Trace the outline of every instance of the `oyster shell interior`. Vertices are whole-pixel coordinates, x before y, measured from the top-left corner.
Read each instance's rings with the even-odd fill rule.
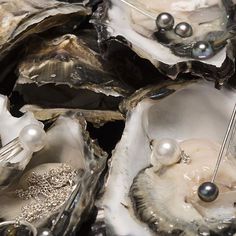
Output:
[[[230,3],[230,1],[213,0],[211,1],[165,1],[165,4],[161,1],[131,1],[131,3],[154,17],[154,19],[147,16],[130,7],[126,4],[117,0],[111,0],[107,15],[108,19],[104,23],[110,36],[115,36],[122,35],[127,41],[131,43],[133,49],[141,56],[150,60],[154,65],[158,66],[158,61],[169,65],[173,65],[185,61],[193,60],[191,53],[188,52],[196,41],[208,41],[215,44],[216,50],[212,57],[205,60],[199,59],[201,62],[219,67],[221,66],[226,57],[226,40],[232,37],[230,30],[228,29],[229,25],[227,17],[227,7]],[[158,31],[155,22],[155,17],[162,12],[168,12],[172,14],[176,23],[185,22],[189,23],[193,29],[193,33],[191,37],[186,38],[182,38],[175,34],[173,30],[158,34],[156,39],[154,32]]]
[[[68,234],[69,236],[77,224],[82,222],[85,218],[81,218],[82,214],[85,217],[89,212],[97,190],[97,182],[103,169],[104,169],[106,161],[106,153],[101,150],[89,137],[87,133],[84,129],[85,122],[81,117],[81,119],[70,116],[60,116],[53,126],[47,133],[47,143],[44,149],[37,153],[33,156],[20,180],[15,182],[12,186],[3,192],[1,192],[0,201],[1,208],[0,213],[0,217],[5,220],[15,220],[19,219],[24,220],[24,213],[22,216],[22,210],[32,205],[33,199],[23,199],[18,196],[16,190],[21,190],[26,191],[29,186],[28,177],[33,174],[41,175],[56,169],[62,165],[67,165],[71,167],[71,171],[75,170],[80,173],[72,183],[73,189],[78,181],[81,185],[80,191],[78,196],[77,203],[71,210],[69,218],[69,223],[64,225],[60,225],[60,235]],[[54,211],[47,212],[41,217],[33,219],[29,222],[38,227],[50,227],[52,218],[60,210],[64,203],[58,206]],[[67,200],[71,192],[67,191]],[[38,197],[44,199],[43,194]]]
[[[222,235],[234,225],[235,212],[234,208],[235,190],[235,161],[234,156],[228,156],[223,163],[216,181],[219,185],[221,193],[217,201],[207,204],[200,201],[196,195],[197,188],[201,182],[208,180],[211,176],[221,143],[235,100],[235,93],[229,90],[217,91],[207,82],[198,82],[183,87],[166,97],[154,100],[146,99],[140,102],[128,117],[123,135],[114,152],[112,158],[111,167],[104,196],[99,205],[104,208],[105,222],[108,228],[108,233],[118,235],[183,235],[202,235],[202,233],[209,233],[206,235]],[[157,171],[151,160],[152,152],[150,145],[150,140],[159,140],[165,138],[169,138],[177,140],[182,148],[191,159],[191,163],[175,163],[169,166],[164,166]]]

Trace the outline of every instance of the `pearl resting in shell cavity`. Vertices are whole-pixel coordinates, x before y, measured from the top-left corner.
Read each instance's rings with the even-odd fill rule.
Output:
[[[156,19],[156,24],[158,29],[161,28],[159,29],[169,30],[173,28],[174,24],[174,19],[172,15],[166,12],[162,12],[164,13],[159,14]]]
[[[33,151],[31,152],[36,152],[40,150],[44,147],[46,139],[46,134],[43,128],[42,128],[38,125],[32,124],[27,126],[22,129],[19,135],[19,140],[22,146],[27,149]]]
[[[180,157],[181,151],[180,147],[177,141],[173,139],[163,139],[159,140],[154,140],[152,144],[153,145],[152,156],[152,161],[155,166],[155,162],[158,162],[159,164],[166,165],[170,165],[175,163],[179,161]]]

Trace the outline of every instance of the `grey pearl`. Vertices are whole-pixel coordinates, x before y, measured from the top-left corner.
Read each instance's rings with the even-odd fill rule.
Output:
[[[174,24],[174,19],[172,15],[168,13],[164,12],[162,13],[161,13],[157,16],[156,21],[157,28],[160,29],[169,30],[173,28]]]
[[[193,33],[193,31],[191,25],[185,22],[182,22],[178,23],[175,27],[175,33],[181,37],[183,38],[188,37],[190,37]]]
[[[210,43],[206,41],[198,41],[200,42],[196,42],[193,47],[192,52],[192,57],[198,59],[206,59],[212,56],[213,55],[213,51],[212,47]]]
[[[211,182],[205,182],[201,184],[198,189],[198,195],[201,200],[206,202],[210,202],[214,201],[218,197],[219,191],[218,187],[213,183]]]
[[[53,234],[50,229],[44,228],[40,229],[39,229],[37,233],[37,236],[53,236]]]

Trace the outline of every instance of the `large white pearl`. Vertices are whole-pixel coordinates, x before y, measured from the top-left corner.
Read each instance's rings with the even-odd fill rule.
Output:
[[[27,126],[22,129],[19,135],[19,140],[22,146],[27,149],[33,152],[36,152],[42,149],[45,145],[46,138],[46,134],[43,128],[42,128],[38,125],[32,124]]]
[[[180,147],[177,141],[173,139],[163,139],[161,140],[155,140],[153,143],[153,149],[152,158],[156,159],[153,161],[155,162],[156,160],[159,164],[166,165],[170,165],[175,163],[179,161],[180,157],[181,151]]]

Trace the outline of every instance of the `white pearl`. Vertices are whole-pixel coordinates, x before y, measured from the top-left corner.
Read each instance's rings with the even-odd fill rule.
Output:
[[[53,236],[52,231],[51,233],[50,229],[42,228],[44,229],[40,229],[37,234],[37,236]]]
[[[36,152],[40,150],[45,146],[46,134],[43,128],[42,128],[38,125],[32,124],[27,126],[22,129],[19,135],[19,140],[22,146],[27,149],[33,152]]]
[[[158,140],[154,141],[153,146],[153,152],[152,156],[154,157],[157,162],[163,165],[170,165],[175,163],[179,161],[181,152],[178,142],[173,139],[161,139],[163,140]]]

